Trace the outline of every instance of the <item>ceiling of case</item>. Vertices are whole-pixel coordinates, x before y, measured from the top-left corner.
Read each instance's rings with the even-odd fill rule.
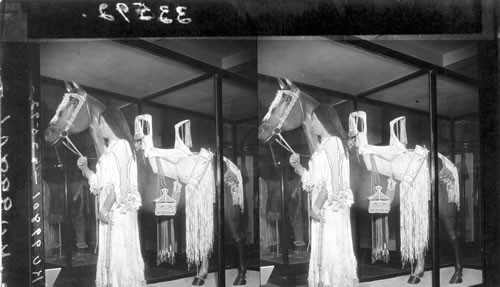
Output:
[[[150,39],[119,41],[104,40],[47,42],[41,44],[40,65],[42,78],[46,83],[59,84],[66,80],[74,80],[93,91],[103,91],[120,100],[142,101],[169,106],[211,116],[215,116],[213,73],[222,74],[223,116],[225,120],[240,121],[255,118],[257,113],[257,93],[260,107],[267,107],[273,99],[278,86],[272,79],[276,77],[287,77],[301,85],[306,86],[309,94],[332,97],[331,103],[339,102],[338,94],[396,105],[409,109],[428,111],[429,92],[427,71],[420,66],[402,61],[398,54],[452,72],[454,77],[440,73],[437,78],[438,115],[454,118],[478,111],[478,83],[477,43],[469,40],[374,40],[368,41],[377,51],[346,41],[339,41],[321,37],[303,39],[290,38],[230,39]],[[257,88],[257,74],[259,79]]]
[[[370,47],[379,51],[369,50],[360,45],[346,41],[337,41],[321,37],[302,40],[290,39],[283,40],[275,39],[262,40],[258,42],[258,73],[268,77],[286,77],[300,84],[309,85],[332,91],[332,96],[339,92],[365,99],[401,106],[405,108],[427,112],[429,108],[429,90],[427,70],[414,64],[418,61],[442,69],[455,77],[438,74],[437,83],[438,115],[452,118],[478,112],[478,81],[477,42],[468,40],[400,40],[370,41]],[[274,97],[274,92],[259,93],[259,100],[263,106],[268,106]],[[411,63],[400,61],[402,57],[415,59]],[[275,81],[275,90],[279,86]],[[407,80],[400,81],[403,77]]]
[[[211,116],[215,116],[213,73],[222,70],[222,86],[223,114],[225,120],[238,121],[255,118],[257,106],[255,85],[251,84],[256,74],[256,53],[255,41],[235,40],[198,40],[194,39],[176,40],[153,40],[149,39],[132,42],[103,40],[99,41],[71,41],[42,43],[40,55],[42,82],[60,84],[64,81],[74,80],[83,86],[103,93],[101,97],[108,95],[115,96],[119,99],[132,101],[145,100]]]

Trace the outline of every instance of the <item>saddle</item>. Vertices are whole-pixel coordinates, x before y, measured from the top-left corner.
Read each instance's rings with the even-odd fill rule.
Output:
[[[209,150],[202,148],[199,153],[191,152],[192,142],[190,120],[185,120],[180,122],[175,125],[175,143],[173,149],[162,149],[154,148],[153,143],[152,120],[151,115],[146,114],[137,116],[135,120],[135,138],[138,142],[137,148],[141,148],[144,152],[145,157],[165,160],[174,165],[190,156],[195,163],[191,171],[190,175],[184,183],[193,186],[198,186],[208,167],[212,165],[213,153]],[[243,181],[241,172],[237,165],[224,156],[223,159],[227,168],[224,177],[224,182],[230,189],[233,201],[233,205],[239,205],[242,213],[244,210],[244,204]],[[158,174],[161,172],[160,161],[155,164],[151,164],[154,173]],[[180,185],[178,177],[176,182],[177,190]]]
[[[369,171],[374,171],[394,179],[411,184],[418,173],[423,163],[427,160],[428,150],[421,146],[417,145],[414,150],[407,149],[406,119],[404,116],[393,119],[389,124],[390,130],[390,144],[386,146],[379,146],[369,145],[367,139],[367,120],[365,111],[358,111],[350,114],[349,119],[349,136],[356,137],[359,154],[363,156],[364,163]]]

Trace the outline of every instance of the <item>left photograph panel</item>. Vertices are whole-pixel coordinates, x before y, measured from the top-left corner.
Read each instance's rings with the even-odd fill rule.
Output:
[[[256,40],[202,39],[136,39],[132,40],[52,41],[39,43],[40,131],[41,172],[43,196],[43,229],[45,270],[62,268],[53,286],[211,286],[260,286],[259,269],[258,181],[256,51]]]

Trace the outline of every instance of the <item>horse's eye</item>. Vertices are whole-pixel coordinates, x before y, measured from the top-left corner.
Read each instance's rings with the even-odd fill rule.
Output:
[[[285,102],[289,103],[288,102],[290,101],[290,98],[289,97],[285,97]]]

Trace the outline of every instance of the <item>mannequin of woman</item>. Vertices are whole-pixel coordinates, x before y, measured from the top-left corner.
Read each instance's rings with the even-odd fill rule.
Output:
[[[137,211],[141,205],[141,199],[137,187],[137,169],[133,145],[133,139],[123,114],[119,109],[111,107],[103,111],[99,118],[99,127],[107,145],[97,164],[95,173],[88,168],[86,157],[79,158],[77,164],[83,174],[89,181],[90,191],[99,198],[99,250],[97,266],[96,287],[129,287],[145,286],[144,271],[144,263],[140,248]]]
[[[347,136],[334,109],[328,105],[321,104],[312,112],[312,130],[320,139],[320,144],[309,162],[309,170],[301,166],[299,154],[293,154],[290,158],[290,164],[301,177],[304,190],[312,193],[311,252],[308,283],[310,287],[322,286],[334,287],[356,286],[358,281],[356,269],[357,265],[353,247],[350,220],[350,207],[354,201],[349,181],[349,163],[346,146]]]

